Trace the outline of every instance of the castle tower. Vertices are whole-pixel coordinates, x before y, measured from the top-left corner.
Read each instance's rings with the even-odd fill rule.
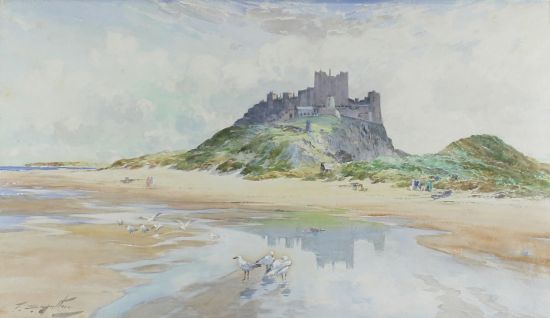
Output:
[[[368,103],[370,106],[372,110],[372,121],[378,123],[382,124],[383,123],[382,118],[380,102],[380,95],[379,93],[375,91],[370,91],[372,92],[369,92],[367,97]]]
[[[328,96],[333,96],[337,107],[338,106],[347,105],[349,96],[348,79],[348,72],[340,72],[338,75],[332,76],[330,71],[328,75],[324,71],[320,71],[315,73],[314,80],[314,105],[319,106],[324,104]]]
[[[271,92],[269,92],[266,99],[268,107],[272,107],[273,106],[273,102],[277,97],[275,93]]]

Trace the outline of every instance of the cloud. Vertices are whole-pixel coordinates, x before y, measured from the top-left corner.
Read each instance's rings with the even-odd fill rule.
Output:
[[[438,151],[451,141],[476,133],[493,133],[532,156],[549,160],[549,113],[550,93],[547,89],[550,48],[548,8],[546,4],[533,2],[462,2],[446,4],[390,2],[364,4],[325,2],[317,3],[216,1],[173,1],[131,2],[114,8],[108,3],[93,3],[94,12],[105,17],[99,27],[91,16],[85,14],[91,8],[83,3],[50,2],[47,7],[24,3],[7,3],[9,18],[0,23],[0,107],[0,149],[8,149],[0,158],[5,163],[47,160],[109,160],[163,150],[193,147],[219,129],[231,124],[269,91],[294,91],[313,85],[313,70],[349,71],[351,96],[360,97],[375,89],[382,93],[382,108],[386,127],[396,146],[413,153]],[[63,7],[79,21],[59,19],[55,12]]]

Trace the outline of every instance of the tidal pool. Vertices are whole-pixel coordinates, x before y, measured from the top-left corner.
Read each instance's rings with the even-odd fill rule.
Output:
[[[20,230],[23,223],[25,222],[26,218],[25,216],[21,216],[17,215],[13,216],[9,215],[4,215],[6,216],[0,216],[0,232],[5,231],[15,231]]]
[[[26,199],[61,199],[75,197],[85,197],[88,191],[78,190],[50,189],[30,188],[8,187],[0,187],[0,198],[7,198],[20,197]]]
[[[527,274],[505,268],[497,261],[486,265],[464,262],[445,254],[418,245],[415,238],[420,235],[432,235],[438,232],[403,227],[402,222],[348,220],[344,217],[322,213],[295,213],[282,217],[254,221],[258,223],[228,227],[215,227],[205,221],[197,221],[194,226],[202,229],[204,234],[197,239],[210,240],[208,233],[213,232],[217,235],[215,244],[199,247],[190,247],[172,251],[156,259],[114,265],[110,267],[130,277],[147,280],[144,284],[128,289],[122,297],[98,310],[93,317],[112,317],[135,316],[136,307],[144,308],[153,301],[175,295],[182,299],[180,306],[161,316],[166,317],[181,317],[187,301],[200,293],[210,293],[214,304],[219,297],[235,297],[231,300],[238,307],[254,301],[257,308],[253,316],[262,317],[508,317],[547,317],[550,304],[550,277],[540,274]],[[237,283],[238,296],[223,293],[215,287],[238,269],[232,257],[240,255],[251,261],[263,256],[271,250],[278,256],[288,255],[293,263],[287,281],[260,279]],[[145,266],[155,266],[166,270],[151,272],[139,271]],[[194,289],[188,287],[208,283],[204,288]],[[311,231],[311,227],[323,229],[319,232]]]

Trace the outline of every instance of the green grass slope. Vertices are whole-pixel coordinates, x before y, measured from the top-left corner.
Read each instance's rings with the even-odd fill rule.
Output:
[[[468,138],[461,139],[452,143],[442,150],[439,154],[452,156],[456,158],[461,158],[466,159],[471,158],[475,158],[482,162],[491,166],[508,170],[512,169],[517,170],[530,171],[540,169],[540,164],[533,159],[526,156],[512,147],[503,142],[500,138],[490,135],[475,135]]]
[[[311,118],[313,132],[305,132],[306,119],[298,119],[274,125],[231,126],[221,130],[196,148],[186,152],[147,156],[137,158],[120,160],[114,163],[111,167],[130,168],[138,168],[146,166],[168,166],[182,170],[205,169],[214,169],[222,173],[239,171],[250,179],[270,178],[282,176],[303,177],[315,174],[319,171],[319,162],[335,162],[334,156],[326,152],[327,146],[321,135],[329,133],[339,124],[339,120],[331,116]]]
[[[325,152],[326,147],[318,134],[322,132],[329,132],[337,122],[336,118],[324,117],[315,119],[312,124],[314,133],[305,133],[305,120],[296,120],[274,125],[254,125],[245,127],[233,126],[223,129],[196,148],[180,156],[174,167],[181,170],[202,169],[215,169],[220,172],[226,172],[239,171],[250,178],[269,178],[283,176],[304,177],[318,171],[319,161],[333,162],[334,158]]]
[[[446,188],[466,190],[476,190],[483,192],[504,191],[512,195],[539,195],[550,196],[550,172],[545,166],[526,156],[507,144],[497,137],[489,135],[475,135],[453,142],[438,154],[432,154],[399,158],[382,158],[368,162],[354,162],[343,166],[341,171],[342,175],[360,179],[369,178],[375,182],[392,182],[399,186],[409,186],[411,179],[427,180],[437,175],[441,180],[435,183],[436,188]]]
[[[157,167],[161,167],[173,165],[176,161],[179,155],[186,153],[183,151],[175,152],[165,151],[157,153],[153,154],[145,155],[139,157],[127,159],[121,159],[113,163],[110,167],[113,168],[126,168],[133,169],[145,167],[152,168]]]

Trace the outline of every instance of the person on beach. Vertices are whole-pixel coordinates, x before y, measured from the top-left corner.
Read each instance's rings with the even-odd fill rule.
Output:
[[[152,187],[153,183],[153,178],[152,176],[148,176],[146,179],[146,187],[148,188]]]

